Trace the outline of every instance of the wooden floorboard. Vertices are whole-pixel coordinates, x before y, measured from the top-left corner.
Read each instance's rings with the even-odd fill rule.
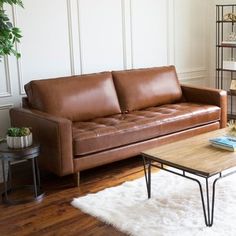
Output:
[[[81,183],[80,187],[74,187],[73,176],[68,176],[61,178],[45,172],[42,173],[42,185],[46,194],[44,198],[41,202],[35,202],[11,206],[0,203],[0,236],[11,235],[63,235],[106,236],[121,236],[125,235],[113,227],[102,222],[93,217],[88,215],[69,205],[73,198],[96,192],[106,188],[119,185],[123,182],[139,178],[143,176],[143,169],[141,157],[135,157],[130,159],[114,163],[108,165],[81,172]],[[13,176],[14,184],[22,184],[31,180],[30,168],[26,162],[13,167]],[[20,193],[15,193],[14,198],[25,197],[30,193],[22,192]]]

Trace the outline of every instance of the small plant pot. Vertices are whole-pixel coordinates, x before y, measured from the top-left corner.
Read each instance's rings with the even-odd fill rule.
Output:
[[[24,148],[32,145],[33,141],[32,133],[28,134],[30,135],[19,137],[15,137],[7,136],[6,138],[8,147],[11,148],[15,149]]]

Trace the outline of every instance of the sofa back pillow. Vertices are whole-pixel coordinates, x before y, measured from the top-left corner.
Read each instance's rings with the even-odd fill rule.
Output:
[[[25,85],[26,93],[28,97],[29,103],[32,108],[40,110],[56,116],[67,118],[73,121],[82,121],[105,116],[116,114],[121,112],[111,73],[109,72],[104,72],[102,73],[84,75],[42,80],[38,80],[32,81]]]
[[[164,104],[173,103],[181,99],[182,93],[174,66],[164,66],[166,67],[161,67],[142,69],[137,69],[122,71],[113,71],[112,73],[114,82],[118,96],[122,112],[136,110],[146,108],[152,106],[162,105]]]

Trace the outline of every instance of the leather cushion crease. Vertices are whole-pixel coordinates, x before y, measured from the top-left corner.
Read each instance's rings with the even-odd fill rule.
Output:
[[[112,74],[108,72],[79,76],[51,79],[32,81],[25,85],[25,89],[29,100],[30,105],[33,109],[37,109],[56,116],[67,118],[73,121],[81,121],[115,114],[120,113],[120,109],[112,78]]]
[[[137,110],[149,107],[172,103],[176,102],[180,100],[182,96],[182,92],[179,84],[174,66],[167,66],[163,67],[144,69],[137,69],[122,71],[113,71],[112,73],[114,80],[115,86],[117,91],[122,112],[129,111]]]

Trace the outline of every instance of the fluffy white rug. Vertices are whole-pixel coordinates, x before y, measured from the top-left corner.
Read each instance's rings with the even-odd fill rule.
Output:
[[[225,178],[219,181],[216,185],[216,196],[214,225],[210,228],[205,226],[199,190],[197,183],[175,175],[162,171],[152,174],[152,198],[148,200],[147,197],[146,187],[144,178],[128,182],[116,187],[109,188],[94,194],[88,194],[87,196],[76,198],[72,201],[72,205],[80,209],[84,212],[96,217],[105,222],[130,235],[141,236],[157,236],[162,235],[166,236],[203,235],[219,235],[236,236],[236,174]]]

